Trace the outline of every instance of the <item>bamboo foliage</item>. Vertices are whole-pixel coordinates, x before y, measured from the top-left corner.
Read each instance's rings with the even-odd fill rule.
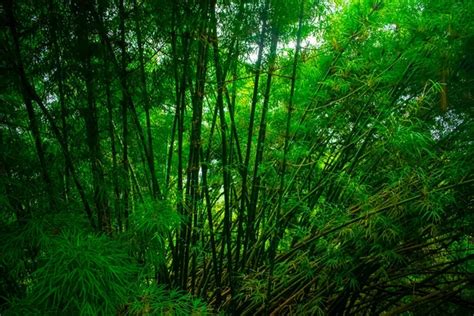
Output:
[[[322,1],[304,0],[212,1],[107,1],[8,1],[3,5],[2,57],[5,76],[0,81],[0,199],[1,203],[0,290],[0,314],[150,315],[155,314],[314,315],[391,314],[464,314],[473,309],[472,195],[474,182],[472,165],[473,5],[470,1]]]

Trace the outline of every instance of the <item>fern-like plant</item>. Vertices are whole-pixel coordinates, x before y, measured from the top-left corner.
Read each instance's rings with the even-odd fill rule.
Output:
[[[127,306],[126,315],[191,315],[207,315],[207,307],[201,300],[197,299],[186,293],[175,290],[167,290],[162,286],[154,284],[147,285],[143,283],[138,292],[138,296],[134,297],[133,301]]]
[[[136,266],[122,249],[118,243],[103,235],[89,234],[72,230],[62,231],[57,237],[51,239],[50,247],[44,250],[40,257],[40,267],[31,276],[31,285],[26,298],[13,304],[8,312],[12,314],[70,315],[114,315],[120,306],[126,303],[136,276]]]

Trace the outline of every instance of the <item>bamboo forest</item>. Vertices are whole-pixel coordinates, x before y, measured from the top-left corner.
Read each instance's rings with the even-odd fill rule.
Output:
[[[0,315],[474,315],[474,0],[4,0],[0,5],[1,24],[0,81]]]

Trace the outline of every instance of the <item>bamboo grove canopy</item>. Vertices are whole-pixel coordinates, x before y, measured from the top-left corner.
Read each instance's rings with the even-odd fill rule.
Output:
[[[2,315],[378,315],[471,315],[474,309],[474,161],[474,1],[446,0],[156,0],[4,0],[0,6],[1,23],[0,130],[0,311]]]

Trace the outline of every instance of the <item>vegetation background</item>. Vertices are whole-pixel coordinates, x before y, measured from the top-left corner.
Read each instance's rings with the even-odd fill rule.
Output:
[[[0,149],[0,314],[5,315],[198,315],[203,314],[266,315],[471,315],[474,310],[474,173],[474,106],[474,1],[448,0],[252,0],[92,0],[6,0],[1,3]]]

